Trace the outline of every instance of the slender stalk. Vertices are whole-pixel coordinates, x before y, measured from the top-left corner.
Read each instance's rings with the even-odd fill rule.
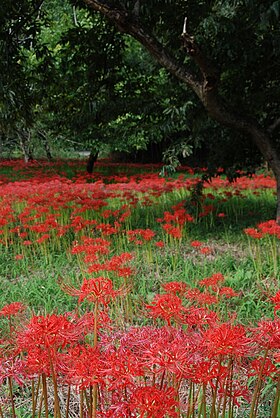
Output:
[[[222,417],[220,418],[225,418],[226,411],[226,407],[228,402],[228,395],[229,390],[231,387],[232,378],[233,370],[233,360],[234,359],[230,358],[229,365],[229,373],[226,380],[226,384],[224,392],[223,406],[222,411]],[[231,393],[230,391],[230,396],[229,398],[231,398]],[[232,399],[229,399],[229,406],[230,404],[230,400]]]
[[[200,400],[199,401],[200,406],[199,409],[198,414],[198,418],[202,417],[201,416],[201,414],[203,414],[203,418],[206,418],[206,385],[207,384],[203,383],[202,388],[202,396]]]
[[[53,362],[51,356],[50,350],[48,348],[48,355],[50,364],[51,372],[53,383],[54,390],[55,406],[55,410],[56,412],[55,417],[60,418],[61,418],[60,407],[59,403],[58,388],[55,370],[54,369]]]
[[[99,308],[98,301],[96,301],[94,309],[94,337],[93,344],[94,348],[96,348],[98,343],[98,310]],[[97,397],[98,393],[97,389],[97,383],[95,383],[92,388],[92,411],[91,418],[96,418],[97,408]]]
[[[219,363],[217,375],[215,388],[212,397],[212,405],[211,409],[210,418],[215,418],[216,416],[216,403],[218,388],[219,382],[219,378],[221,367],[221,362],[222,360],[220,355],[219,362]]]
[[[47,385],[46,374],[44,373],[43,372],[42,377],[43,391],[44,399],[45,413],[45,417],[47,418],[49,417],[48,406],[48,398]]]
[[[38,418],[41,418],[42,407],[43,403],[44,395],[43,391],[42,391],[40,399],[38,414]]]
[[[89,402],[89,415],[91,418],[92,414],[93,400],[93,390],[91,385],[90,387]]]
[[[16,418],[16,414],[14,402],[13,395],[12,379],[10,375],[8,378],[9,388],[9,392],[11,401],[12,413],[13,418]]]
[[[188,407],[187,412],[187,418],[190,418],[191,416],[192,407],[193,397],[193,382],[190,382],[189,391]]]
[[[34,380],[33,378],[31,383],[32,395],[32,418],[35,418],[36,407],[35,396],[35,389]]]
[[[262,382],[262,376],[265,364],[266,359],[268,354],[268,349],[266,349],[263,360],[258,376],[255,388],[253,395],[249,418],[254,418],[257,410],[260,393]]]
[[[279,374],[278,378],[276,390],[273,406],[271,418],[277,418],[278,416],[278,409],[280,397],[280,376]]]

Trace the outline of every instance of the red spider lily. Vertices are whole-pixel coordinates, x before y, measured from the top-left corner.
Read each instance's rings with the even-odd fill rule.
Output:
[[[139,236],[145,241],[149,241],[156,235],[155,232],[150,229],[146,228],[148,229],[141,229],[131,230],[127,231],[127,235],[129,236],[129,241],[133,242],[138,240],[137,237]]]
[[[275,220],[269,220],[269,221],[261,223],[260,222],[257,226],[260,231],[264,234],[274,235],[275,236],[279,238],[280,238],[280,227]]]
[[[97,225],[96,224],[96,229],[100,231],[102,235],[107,236],[116,234],[118,231],[118,229],[109,224],[101,223]]]
[[[275,304],[274,311],[274,316],[279,309],[280,311],[280,291],[278,291],[275,295],[275,296],[270,298],[271,301]]]
[[[19,351],[23,351],[28,350],[34,347],[40,347],[43,349],[47,348],[56,349],[65,347],[68,343],[76,341],[81,337],[81,332],[76,328],[75,324],[71,323],[65,316],[52,314],[51,315],[41,316],[33,316],[28,324],[25,326],[23,330],[18,333],[17,342]]]
[[[22,260],[24,257],[24,255],[22,254],[18,254],[15,256],[15,260]]]
[[[260,232],[257,229],[253,228],[248,228],[244,229],[245,234],[251,237],[252,238],[256,239],[260,239],[262,238],[264,234]]]
[[[167,233],[168,234],[175,238],[179,238],[178,239],[182,238],[182,232],[180,228],[179,227],[175,227],[169,224],[165,224],[164,223],[163,228]]]
[[[38,239],[35,241],[40,244],[44,242],[45,241],[50,238],[50,235],[49,234],[45,234],[43,235]]]
[[[109,278],[101,277],[95,277],[97,278],[84,279],[80,289],[77,289],[70,285],[63,283],[61,285],[62,290],[69,294],[73,296],[78,296],[78,301],[79,303],[86,299],[90,302],[96,303],[97,302],[107,306],[111,300],[120,295],[124,295],[126,292],[125,288],[121,288],[115,291],[113,287],[113,282]]]
[[[143,348],[141,357],[141,361],[145,367],[145,369],[149,370],[151,375],[155,374],[160,377],[167,372],[172,374],[179,378],[187,375],[190,367],[195,361],[196,364],[199,357],[198,346],[198,341],[191,335],[187,335],[181,331],[177,331],[174,329],[170,329],[170,332],[156,332],[152,341]]]
[[[246,330],[243,326],[239,325],[234,326],[228,323],[223,323],[222,325],[217,325],[210,329],[205,331],[204,336],[204,340],[208,355],[209,357],[226,356],[243,357],[249,354],[251,350],[251,346],[250,345],[251,341],[246,334]]]
[[[27,307],[23,304],[19,302],[13,302],[13,303],[6,305],[0,310],[0,316],[4,316],[9,317],[13,315],[17,315],[18,313],[23,312],[26,308]]]
[[[93,238],[83,237],[83,243],[79,244],[75,242],[71,252],[73,254],[85,253],[88,257],[88,255],[97,254],[108,254],[109,252],[109,247],[111,244],[110,242],[102,238]]]
[[[99,351],[96,347],[78,345],[69,349],[67,353],[64,357],[64,369],[63,373],[65,381],[69,384],[73,385],[80,390],[82,390],[94,385],[103,381],[100,373],[101,363],[101,355]]]
[[[223,274],[219,273],[216,273],[211,276],[206,278],[199,281],[199,285],[201,286],[210,287],[215,287],[217,286],[224,281],[224,277]]]
[[[160,248],[164,248],[165,246],[164,242],[162,241],[157,241],[156,243],[155,241],[155,246],[159,247]]]
[[[186,310],[186,312],[182,318],[182,322],[190,327],[194,329],[203,329],[206,327],[210,326],[214,327],[218,320],[218,317],[216,313],[205,308],[201,307],[191,307]]]
[[[162,285],[163,290],[167,293],[168,293],[179,296],[183,296],[186,292],[187,288],[187,284],[183,282],[177,282],[173,281],[175,282],[170,282],[163,284]]]
[[[212,253],[212,249],[209,247],[201,247],[199,250],[200,253],[206,255],[208,255]]]
[[[178,406],[178,402],[176,399],[176,393],[174,389],[170,388],[166,390],[161,390],[153,386],[147,386],[135,389],[131,396],[129,404],[130,411],[137,414],[138,418],[143,418],[147,417],[152,418],[161,418],[170,417],[179,418],[179,413],[175,410]]]
[[[1,359],[0,362],[0,384],[3,384],[4,380],[10,377],[15,380],[19,385],[23,385],[24,383],[24,379],[25,371],[23,361],[19,358],[7,358],[5,359]]]
[[[260,358],[255,359],[251,362],[250,367],[251,365],[251,370],[249,371],[248,376],[254,376],[259,375],[261,374],[263,378],[267,377],[271,377],[275,375],[276,373],[280,373],[276,367],[269,358],[265,358],[260,357]]]
[[[189,244],[194,248],[198,248],[202,246],[203,244],[202,242],[196,240],[194,241],[193,241]]]
[[[276,318],[273,320],[263,320],[259,322],[257,327],[252,330],[252,336],[254,341],[261,347],[268,350],[271,349],[280,349],[280,319]]]
[[[219,295],[221,296],[225,296],[227,298],[236,297],[240,295],[241,294],[235,291],[230,287],[221,287],[219,290]]]
[[[193,301],[198,304],[201,305],[207,305],[216,304],[218,303],[218,299],[216,295],[213,295],[208,292],[204,291],[205,292],[200,292],[200,290],[196,288],[192,289],[190,289],[186,291],[185,295],[187,299]]]
[[[178,296],[171,294],[165,294],[161,295],[157,294],[151,304],[146,306],[149,310],[149,314],[154,318],[159,318],[164,319],[169,326],[171,323],[171,319],[175,320],[176,322],[180,322],[185,309],[182,304],[182,300]]]
[[[206,360],[202,358],[197,362],[192,364],[188,371],[187,377],[191,379],[195,383],[202,384],[209,384],[209,382],[211,386],[214,386],[213,380],[220,379],[224,380],[227,376],[229,371],[227,367],[220,364],[216,359]]]
[[[109,391],[114,391],[118,389],[133,388],[135,384],[135,378],[145,375],[142,363],[139,358],[136,354],[131,352],[131,350],[120,347],[117,351],[113,351],[109,350],[102,355],[101,375],[108,385]]]

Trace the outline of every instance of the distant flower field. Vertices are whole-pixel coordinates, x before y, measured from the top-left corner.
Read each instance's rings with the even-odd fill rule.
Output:
[[[26,165],[19,161],[1,161],[0,166],[0,282],[1,286],[0,305],[0,417],[40,418],[128,417],[157,418],[171,417],[202,418],[267,417],[276,418],[280,416],[280,323],[279,250],[280,228],[273,219],[276,205],[275,180],[266,173],[240,177],[231,184],[222,174],[203,184],[200,180],[203,169],[183,167],[171,177],[160,177],[160,165],[112,164],[107,161],[97,163],[93,175],[85,174],[81,161],[32,162]]]

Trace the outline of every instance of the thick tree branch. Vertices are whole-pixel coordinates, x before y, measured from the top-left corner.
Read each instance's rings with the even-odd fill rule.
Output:
[[[144,29],[139,22],[133,15],[129,14],[126,10],[118,8],[117,9],[111,6],[109,2],[101,0],[84,0],[85,3],[91,8],[101,13],[108,18],[111,22],[115,24],[119,30],[132,36],[142,44],[154,57],[157,61],[160,64],[179,79],[190,86],[195,91],[198,93],[201,87],[199,81],[188,70],[185,66],[177,62],[177,60],[171,56],[161,43]]]

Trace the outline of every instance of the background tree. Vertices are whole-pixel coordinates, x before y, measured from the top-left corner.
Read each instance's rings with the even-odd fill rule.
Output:
[[[129,34],[141,43],[152,55],[160,65],[164,67],[186,86],[191,87],[211,118],[230,129],[241,133],[246,138],[252,140],[270,166],[276,177],[278,198],[277,217],[280,218],[280,160],[276,132],[280,125],[279,112],[279,89],[278,76],[279,72],[280,42],[279,15],[280,1],[263,2],[259,0],[196,1],[142,0],[127,1],[83,0],[94,12],[99,12],[108,18],[121,32]],[[179,40],[178,26],[185,22],[182,36]]]

